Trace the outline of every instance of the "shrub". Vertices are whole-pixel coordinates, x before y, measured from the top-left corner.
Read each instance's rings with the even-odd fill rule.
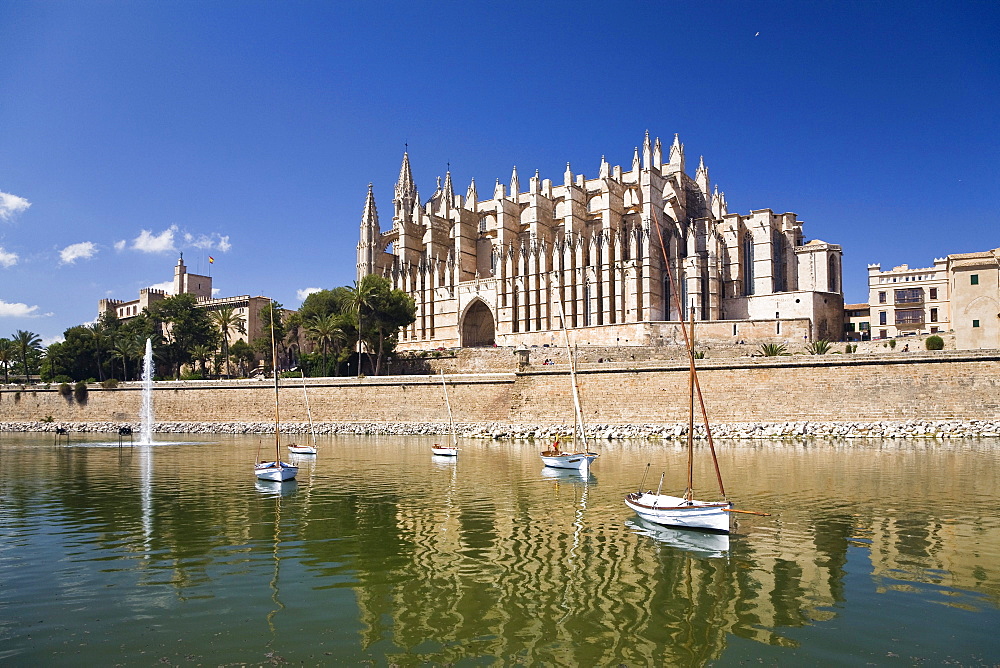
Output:
[[[204,378],[201,372],[195,371],[189,371],[181,374],[181,379],[186,381],[195,380],[203,380]]]
[[[943,350],[944,346],[944,342],[942,337],[936,335],[932,335],[925,340],[925,346],[927,350]]]
[[[790,354],[787,350],[785,344],[764,343],[759,346],[758,353],[766,357],[775,356],[786,356]]]
[[[82,381],[76,383],[74,390],[74,396],[77,402],[82,405],[87,404],[88,394],[88,387],[86,382]]]
[[[53,423],[54,421],[54,417],[50,415],[46,415],[41,421],[43,423]]]
[[[890,349],[894,349],[896,346],[896,339],[892,339],[888,341],[888,345]]]
[[[70,376],[62,374],[62,375],[55,376],[52,380],[53,383],[67,384],[72,382],[74,380]]]
[[[705,359],[706,357],[706,352],[708,351],[694,351],[694,358],[697,359]]]
[[[857,348],[857,344],[846,343],[845,350],[844,352],[849,354],[852,353],[856,352]]]
[[[68,401],[71,401],[72,397],[72,389],[68,382],[63,382],[58,386],[58,391],[61,396]]]
[[[101,382],[101,387],[105,389],[114,389],[118,387],[119,381],[114,378],[109,378]]]
[[[831,348],[830,342],[825,340],[818,340],[811,343],[806,346],[806,352],[812,355],[822,355],[828,353]]]

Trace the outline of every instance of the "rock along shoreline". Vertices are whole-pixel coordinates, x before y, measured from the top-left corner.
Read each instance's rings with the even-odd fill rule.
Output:
[[[1000,437],[1000,421],[984,420],[962,421],[909,420],[893,422],[803,422],[718,424],[710,426],[714,439],[781,439],[796,440],[814,438],[940,439]],[[449,425],[445,423],[319,422],[313,424],[314,433],[321,435],[439,435],[449,433]],[[572,432],[572,425],[536,425],[489,423],[465,423],[454,425],[460,437],[496,440],[522,440],[549,439]],[[687,437],[687,425],[669,424],[595,424],[587,427],[587,436],[594,439],[611,440],[647,439],[652,440],[681,440]],[[274,434],[274,424],[266,422],[156,422],[152,431],[163,434],[224,434],[235,435]],[[78,433],[117,433],[122,426],[130,426],[137,434],[140,426],[137,422],[0,422],[0,431],[13,433],[52,432],[59,428]],[[291,434],[309,434],[309,423],[282,423],[281,432]],[[706,432],[703,426],[695,426],[694,439],[706,439]]]

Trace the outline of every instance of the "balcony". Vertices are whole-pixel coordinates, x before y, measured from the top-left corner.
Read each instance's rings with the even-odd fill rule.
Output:
[[[903,310],[895,310],[895,326],[908,325],[921,325],[924,321],[924,313],[922,309],[905,309]]]
[[[894,293],[895,304],[920,304],[924,302],[923,288],[911,288],[909,289],[903,289],[895,290]]]

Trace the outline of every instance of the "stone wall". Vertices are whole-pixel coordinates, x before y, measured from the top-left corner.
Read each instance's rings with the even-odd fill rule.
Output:
[[[698,360],[700,382],[712,423],[853,422],[920,420],[1000,420],[1000,351],[959,352],[943,351],[862,355],[842,355],[712,359]],[[687,366],[682,360],[580,362],[578,378],[587,422],[607,424],[685,423],[687,418]],[[462,423],[571,424],[573,410],[567,363],[539,366],[537,355],[524,372],[446,374],[455,420]],[[425,376],[306,379],[313,420],[325,422],[448,422],[440,377]],[[273,422],[273,387],[269,381],[178,381],[157,383],[154,399],[157,420],[176,422]],[[108,391],[92,385],[85,404],[61,396],[56,387],[0,388],[0,422],[32,422],[50,418],[57,422],[137,421],[141,389],[131,384]],[[287,381],[281,391],[282,420],[301,422],[307,420],[304,396],[300,381]]]

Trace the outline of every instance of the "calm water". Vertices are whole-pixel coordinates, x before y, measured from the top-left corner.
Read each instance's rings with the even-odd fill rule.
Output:
[[[661,470],[669,471],[663,492],[681,492],[684,455],[680,446],[631,443],[606,445],[587,482],[575,474],[543,471],[533,445],[465,442],[458,462],[430,455],[431,440],[416,438],[321,438],[319,458],[302,460],[298,483],[258,484],[249,473],[260,439],[245,437],[121,449],[91,442],[55,446],[51,438],[1,434],[0,455],[4,473],[0,505],[0,663],[7,665],[209,665],[299,663],[511,665],[739,665],[745,662],[790,665],[998,664],[1000,654],[1000,442],[964,441],[947,444],[902,443],[720,444],[727,488],[738,507],[774,512],[769,518],[743,516],[730,540],[646,527],[621,504],[623,494],[637,487],[646,463],[653,462],[646,487],[655,489]],[[710,488],[715,474],[701,467],[697,478]]]

